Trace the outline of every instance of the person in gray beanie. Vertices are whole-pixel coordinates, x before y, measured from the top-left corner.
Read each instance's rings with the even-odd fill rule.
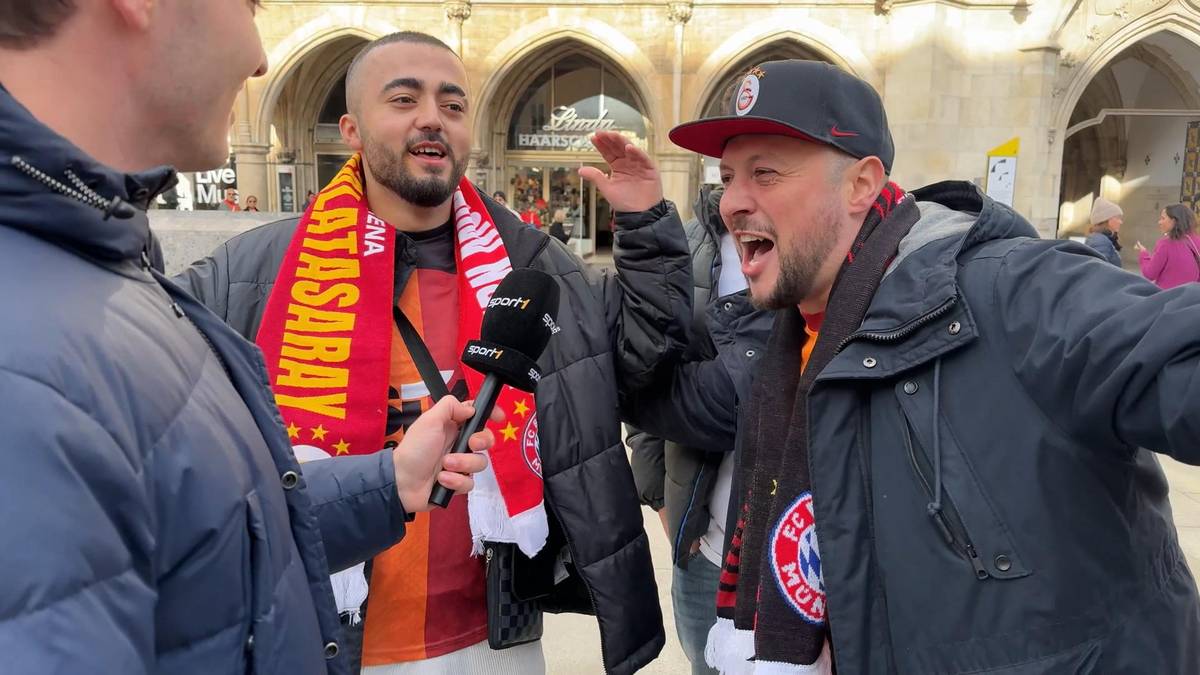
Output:
[[[1085,242],[1090,247],[1096,250],[1108,261],[1119,267],[1123,267],[1119,254],[1121,247],[1119,240],[1119,231],[1123,221],[1123,211],[1117,204],[1102,198],[1098,198],[1094,201],[1090,217],[1091,228]]]

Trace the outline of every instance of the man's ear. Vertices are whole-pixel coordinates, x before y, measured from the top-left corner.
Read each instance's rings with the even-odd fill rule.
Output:
[[[349,113],[345,113],[339,120],[339,128],[343,140],[350,148],[356,152],[361,152],[363,148],[358,122],[355,116]]]
[[[129,27],[138,30],[149,30],[155,13],[159,10],[160,0],[108,0],[116,13]]]
[[[848,207],[849,212],[854,213],[866,212],[873,205],[887,182],[887,176],[881,161],[878,157],[871,156],[858,160],[847,169],[844,177],[849,190]]]

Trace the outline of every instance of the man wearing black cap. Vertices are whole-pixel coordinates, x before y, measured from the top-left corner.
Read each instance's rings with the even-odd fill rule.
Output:
[[[737,239],[753,302],[778,316],[747,405],[740,406],[738,462],[720,587],[717,624],[709,636],[708,662],[727,673],[866,673],[1193,672],[1200,661],[1200,602],[1173,524],[1164,475],[1152,450],[1200,464],[1200,356],[1193,330],[1200,321],[1200,286],[1157,292],[1152,284],[1107,265],[1089,248],[1067,241],[1042,241],[1024,218],[967,183],[947,181],[907,193],[888,180],[895,152],[880,98],[869,84],[824,63],[781,60],[751,69],[733,95],[731,115],[684,124],[669,134],[676,145],[721,159],[722,218]],[[696,431],[710,411],[690,410],[677,423]],[[693,399],[721,406],[720,394]],[[1103,298],[1079,290],[1105,287]]]

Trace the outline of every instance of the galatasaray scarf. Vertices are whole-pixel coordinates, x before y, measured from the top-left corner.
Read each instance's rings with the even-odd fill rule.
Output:
[[[737,477],[738,520],[728,533],[717,598],[717,622],[711,629],[706,650],[707,663],[725,675],[783,675],[830,672],[832,663],[827,644],[825,596],[809,472],[807,398],[815,379],[834,357],[843,341],[861,325],[869,304],[902,239],[920,216],[915,204],[896,184],[888,183],[867,216],[835,282],[812,354],[801,374],[801,352],[807,339],[804,320],[796,309],[779,311],[752,393]]]
[[[255,341],[264,353],[275,398],[294,445],[329,456],[377,453],[384,443],[393,330],[394,229],[371,212],[366,202],[360,155],[354,155],[320,193],[300,221],[281,266]],[[516,543],[530,558],[541,548],[548,535],[539,459],[536,408],[528,395],[504,386],[496,403],[509,417],[504,424],[488,423],[496,438],[487,471],[476,476],[476,488],[469,495],[468,508],[476,553],[484,540]],[[457,347],[460,354],[468,340],[478,339],[484,310],[494,290],[512,268],[501,237],[474,186],[464,178],[453,196],[459,305]],[[470,392],[478,391],[485,376],[465,366],[463,372]]]

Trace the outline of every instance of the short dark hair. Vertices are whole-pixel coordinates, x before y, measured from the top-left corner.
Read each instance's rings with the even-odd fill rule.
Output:
[[[75,0],[0,0],[0,48],[15,49],[28,49],[53,36],[61,26],[76,11]]]
[[[416,31],[400,31],[377,38],[365,45],[352,60],[347,70],[346,79],[346,102],[347,110],[353,111],[355,107],[352,97],[356,88],[352,84],[355,78],[355,74],[363,60],[374,50],[387,45],[401,43],[426,45],[441,48],[456,56],[459,56],[451,47],[437,37]]]
[[[498,199],[502,200],[507,201],[507,197],[505,192],[497,190],[492,195],[494,199]]]
[[[1166,214],[1173,222],[1171,229],[1167,233],[1170,239],[1179,240],[1191,234],[1195,231],[1196,223],[1196,218],[1191,208],[1186,205],[1179,203],[1167,205],[1164,209]]]

